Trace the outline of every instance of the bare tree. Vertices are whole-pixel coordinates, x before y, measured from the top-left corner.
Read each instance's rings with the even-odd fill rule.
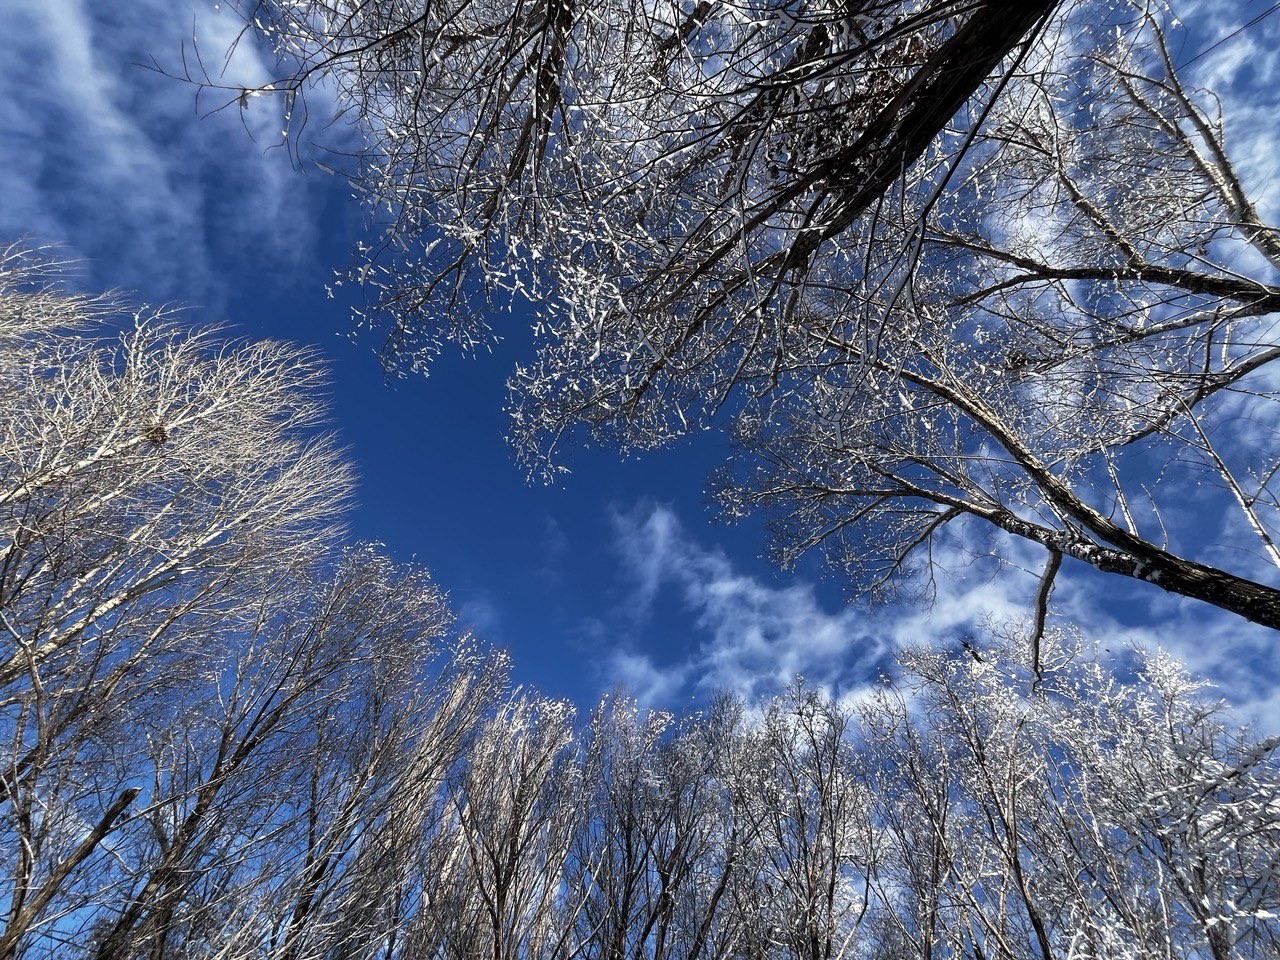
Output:
[[[663,864],[659,837],[667,825],[679,832],[684,819],[678,804],[664,803],[667,786],[661,772],[665,738],[673,719],[667,714],[643,715],[634,702],[615,697],[601,704],[592,719],[583,759],[590,806],[570,849],[567,883],[571,902],[581,901],[576,912],[576,929],[570,947],[591,960],[630,960],[646,956],[666,957],[668,949],[668,917],[675,890],[693,858],[677,854],[674,865]]]
[[[422,569],[400,568],[366,546],[336,552],[341,511],[350,491],[350,469],[328,439],[318,434],[320,370],[314,358],[279,343],[223,344],[211,334],[186,334],[175,321],[100,298],[64,294],[46,257],[12,246],[0,258],[0,699],[5,755],[0,768],[1,956],[190,957],[389,955],[411,920],[420,842],[438,828],[446,780],[480,721],[504,690],[505,664],[463,639],[445,658],[438,655],[450,621],[441,596]]]
[[[489,335],[482,313],[486,289],[532,289],[564,295],[566,331],[589,320],[608,356],[653,340],[635,359],[632,384],[618,388],[637,405],[692,364],[727,377],[738,362],[768,363],[767,331],[807,275],[830,270],[834,241],[924,159],[940,134],[972,97],[984,102],[994,88],[987,83],[1056,5],[1056,0],[842,0],[797,6],[777,0],[730,3],[617,0],[587,5],[569,0],[332,3],[251,1],[236,5],[284,56],[288,74],[264,89],[229,92],[244,105],[249,93],[282,93],[296,125],[304,125],[306,84],[321,77],[337,86],[369,137],[354,183],[392,222],[359,275],[376,293],[392,357],[414,367],[448,339],[472,346]],[[758,316],[757,344],[727,327]],[[657,408],[653,415],[674,424],[675,411]]]
[[[749,716],[729,702],[677,726],[660,716],[647,723],[626,701],[612,703],[596,722],[585,775],[598,801],[571,851],[563,900],[578,928],[559,956],[602,958],[915,958],[932,960],[1166,956],[1214,959],[1268,956],[1277,944],[1278,739],[1239,731],[1177,662],[1167,656],[1132,653],[1106,666],[1075,638],[1049,631],[1036,677],[1030,652],[1020,638],[975,640],[975,657],[964,651],[906,653],[895,678],[844,703],[799,682]],[[691,804],[690,783],[703,799]]]
[[[327,440],[304,435],[320,411],[312,395],[320,373],[314,360],[284,345],[267,343],[218,348],[209,335],[184,336],[172,321],[148,311],[126,311],[107,300],[58,292],[46,257],[12,246],[0,258],[4,406],[0,418],[0,691],[9,756],[2,776],[6,839],[14,845],[7,883],[8,923],[0,937],[0,955],[10,955],[42,924],[57,932],[59,915],[76,916],[76,894],[92,904],[99,893],[87,867],[101,860],[142,790],[129,760],[114,750],[139,732],[136,725],[168,697],[182,697],[191,670],[204,671],[198,653],[217,633],[253,617],[245,597],[314,562],[332,535],[350,483],[346,467]]]
[[[272,90],[296,99],[310,80],[324,76],[346,95],[367,139],[352,179],[387,221],[356,272],[375,295],[369,320],[384,325],[392,358],[416,369],[449,339],[473,347],[489,336],[484,315],[496,292],[538,298],[539,358],[513,376],[513,443],[532,471],[552,476],[565,438],[582,433],[627,447],[651,447],[714,422],[729,422],[744,451],[720,489],[729,514],[764,508],[775,516],[782,562],[818,545],[871,591],[931,563],[930,545],[963,518],[1042,544],[1049,553],[1033,633],[1040,637],[1052,581],[1064,556],[1280,627],[1280,599],[1266,567],[1223,557],[1248,542],[1269,567],[1276,566],[1273,438],[1267,432],[1279,244],[1231,163],[1216,101],[1180,82],[1159,23],[1141,0],[1080,0],[1076,3],[917,2],[576,4],[569,2],[332,5],[317,2],[244,5],[292,68]],[[1234,517],[1218,545],[1196,532],[1183,544],[1166,500],[1207,479]]]
[[[856,775],[851,713],[799,681],[768,703],[756,728],[744,733],[735,792],[748,828],[744,854],[744,883],[738,887],[739,910],[749,921],[743,933],[755,955],[803,960],[840,960],[855,956],[869,901],[867,887],[873,868],[875,842],[865,782]]]
[[[1170,942],[1193,944],[1195,953],[1215,958],[1264,956],[1280,946],[1275,907],[1280,901],[1276,870],[1280,822],[1274,802],[1280,770],[1280,737],[1257,738],[1239,729],[1180,663],[1166,654],[1140,657],[1137,682],[1129,686],[1104,676],[1095,665],[1084,668],[1085,683],[1060,689],[1063,698],[1054,713],[1054,735],[1064,748],[1052,770],[1056,818],[1044,821],[1044,846],[1059,850],[1065,867],[1056,873],[1060,883],[1078,885],[1082,904],[1100,901],[1099,890],[1106,890],[1106,913],[1117,917],[1131,942],[1144,944],[1149,953],[1168,953]],[[1076,935],[1083,941],[1117,937],[1097,920],[1103,911],[1079,908]]]
[[[266,614],[251,634],[225,633],[212,664],[222,668],[222,680],[193,690],[199,700],[179,700],[146,739],[151,748],[134,767],[150,763],[145,834],[134,838],[132,857],[118,851],[130,864],[128,899],[119,911],[106,910],[94,955],[100,959],[206,952],[205,941],[233,954],[238,950],[294,960],[341,948],[355,955],[380,946],[405,918],[386,903],[414,861],[414,841],[428,830],[445,771],[457,758],[489,695],[480,691],[477,664],[464,646],[436,679],[423,674],[448,619],[438,592],[421,571],[401,571],[367,547],[351,551],[326,582],[303,577],[265,602]]]
[[[1048,549],[1035,633],[1042,633],[1048,591],[1063,556],[1220,607],[1265,626],[1280,627],[1280,593],[1277,588],[1274,404],[1275,315],[1280,303],[1276,230],[1261,219],[1228,155],[1222,118],[1212,95],[1183,85],[1156,20],[1121,6],[1124,17],[1094,25],[1085,6],[1057,40],[1034,51],[1029,76],[1009,85],[952,196],[941,200],[909,274],[886,267],[886,285],[875,295],[845,287],[816,292],[790,330],[789,361],[778,373],[786,387],[746,407],[735,423],[744,454],[720,491],[731,513],[762,507],[773,512],[783,562],[817,545],[865,586],[875,588],[930,565],[940,536],[957,522],[974,521]],[[1211,531],[1178,515],[1190,497],[1223,524]],[[916,219],[895,223],[886,215],[876,228],[909,244]],[[872,339],[861,317],[868,312],[888,318]]]
[[[1276,948],[1275,836],[1280,824],[1274,804],[1277,740],[1230,732],[1218,705],[1200,700],[1200,687],[1167,655],[1136,655],[1123,681],[1067,638],[1054,637],[1041,668],[1042,684],[1028,694],[1031,660],[1021,644],[997,643],[978,659],[922,651],[906,657],[901,685],[883,691],[860,711],[876,821],[888,826],[889,843],[872,887],[889,957],[1062,957],[1175,956],[1215,958],[1262,956]]]
[[[604,703],[594,718],[586,744],[584,769],[593,803],[572,848],[568,871],[570,899],[576,906],[576,933],[564,955],[599,960],[717,960],[733,953],[737,939],[730,892],[742,865],[742,833],[730,802],[730,757],[741,734],[742,710],[728,700],[717,701],[709,713],[678,723],[667,714],[643,714],[632,701],[614,697]]]
[[[479,730],[473,746],[447,782],[447,810],[433,852],[434,875],[428,878],[415,936],[414,954],[447,958],[480,957],[502,960],[555,956],[573,925],[563,914],[563,878],[569,846],[581,813],[583,799],[569,705],[517,691],[490,716]]]

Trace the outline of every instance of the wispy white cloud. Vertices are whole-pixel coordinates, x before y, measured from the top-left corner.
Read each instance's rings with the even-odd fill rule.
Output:
[[[455,598],[454,602],[458,626],[490,643],[501,644],[505,639],[505,629],[501,605],[496,597],[489,591],[481,589],[472,591],[461,598]]]
[[[648,654],[622,649],[612,649],[608,654],[603,669],[610,682],[622,688],[640,703],[649,706],[674,706],[687,691],[693,665],[687,662],[665,667],[658,666]]]
[[[666,599],[662,595],[666,590],[693,624],[687,657],[660,667],[652,657],[615,644],[604,668],[608,679],[629,686],[654,706],[670,706],[681,696],[727,690],[752,701],[780,689],[797,676],[842,694],[876,681],[898,647],[930,641],[955,644],[990,620],[1014,617],[1026,608],[1005,583],[968,568],[938,579],[938,601],[930,608],[882,607],[824,602],[812,584],[798,580],[779,584],[742,572],[722,550],[695,542],[669,507],[649,504],[613,515],[616,544],[628,590],[623,608],[637,624]],[[626,634],[615,626],[610,635]]]
[[[183,45],[190,60],[196,42],[211,70],[236,83],[255,84],[270,80],[274,59],[245,36],[223,71],[223,59],[242,25],[236,16],[195,0],[148,0],[105,6],[84,0],[63,0],[17,5],[5,10],[5,37],[0,52],[0,180],[0,235],[64,244],[70,254],[85,258],[92,282],[137,287],[150,299],[175,299],[219,306],[228,284],[215,264],[265,258],[279,262],[283,272],[311,254],[315,233],[307,179],[296,174],[284,149],[269,150],[283,130],[282,105],[267,98],[253,99],[247,111],[235,106],[202,120],[198,116],[194,88],[139,66],[151,58],[179,70]],[[205,97],[201,110],[216,105]]]
[[[624,685],[650,706],[673,707],[689,697],[727,689],[751,702],[776,692],[798,675],[841,696],[854,695],[888,669],[895,650],[922,644],[956,647],[967,634],[980,638],[989,627],[1026,632],[1044,556],[1036,547],[1012,540],[994,546],[1004,559],[999,568],[974,558],[994,547],[975,530],[970,540],[940,547],[934,603],[868,607],[863,604],[824,603],[810,583],[777,584],[742,572],[722,550],[698,543],[668,506],[646,504],[613,515],[616,544],[627,589],[623,616],[638,625],[671,597],[695,626],[684,656],[668,664],[636,648],[619,622],[596,631],[610,640],[600,666],[606,682]],[[1051,610],[1054,617],[1081,630],[1087,640],[1121,653],[1130,645],[1169,650],[1217,686],[1235,708],[1267,729],[1280,729],[1280,650],[1273,633],[1211,608],[1089,570],[1069,560],[1058,579]]]

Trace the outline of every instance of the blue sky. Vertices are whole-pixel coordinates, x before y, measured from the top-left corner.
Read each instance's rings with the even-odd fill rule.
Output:
[[[107,5],[84,0],[7,0],[0,15],[0,236],[58,243],[84,263],[76,282],[87,288],[122,287],[144,301],[186,303],[192,324],[226,323],[234,336],[283,338],[317,346],[332,366],[333,425],[357,463],[362,483],[351,522],[354,536],[383,542],[397,558],[423,561],[448,592],[463,624],[514,654],[516,679],[586,704],[620,683],[654,706],[677,707],[722,686],[755,697],[799,674],[846,692],[874,679],[898,644],[930,640],[951,644],[986,620],[1017,620],[1028,612],[1041,557],[1010,547],[1013,563],[994,577],[983,567],[966,566],[939,582],[935,607],[869,608],[846,597],[815,563],[784,574],[760,558],[764,531],[758,522],[729,527],[715,523],[703,500],[704,480],[721,453],[715,435],[627,463],[608,450],[578,450],[569,476],[555,489],[527,485],[504,443],[505,379],[529,348],[518,312],[498,326],[509,336],[488,358],[442,357],[428,379],[385,383],[370,342],[348,339],[347,305],[324,290],[362,235],[363,214],[340,180],[313,167],[294,168],[279,142],[279,106],[264,99],[202,117],[215,101],[194,102],[194,90],[135,65],[152,57],[174,70],[194,37],[214,71],[239,28],[238,19],[208,2],[149,0]],[[1280,650],[1268,632],[1137,585],[1111,582],[1068,563],[1055,596],[1055,607],[1117,651],[1127,642],[1159,643],[1176,651],[1217,682],[1226,697],[1280,727]],[[1242,171],[1256,184],[1273,179],[1277,18],[1217,49],[1196,66],[1230,98]],[[1206,46],[1263,5],[1179,4],[1191,27],[1187,40]],[[245,84],[269,80],[271,60],[245,41],[227,71]]]

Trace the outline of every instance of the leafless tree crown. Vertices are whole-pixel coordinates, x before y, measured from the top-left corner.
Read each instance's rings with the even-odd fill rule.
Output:
[[[366,137],[350,175],[385,229],[355,270],[372,299],[365,319],[383,330],[390,362],[418,369],[448,340],[473,348],[487,340],[496,295],[534,299],[539,356],[511,378],[514,446],[533,472],[554,476],[565,441],[577,435],[643,449],[716,423],[730,427],[741,449],[718,486],[729,515],[762,508],[773,517],[782,562],[819,547],[866,589],[898,585],[937,562],[947,532],[975,524],[1042,545],[1048,556],[1033,634],[1043,633],[1044,605],[1064,556],[1277,626],[1272,368],[1280,243],[1233,163],[1220,102],[1185,82],[1164,37],[1166,11],[1135,0],[776,3],[483,2],[330,4],[313,1],[246,5],[290,67],[280,84],[301,124],[306,82],[321,77],[336,88]],[[1191,493],[1227,518],[1217,539],[1176,515]]]

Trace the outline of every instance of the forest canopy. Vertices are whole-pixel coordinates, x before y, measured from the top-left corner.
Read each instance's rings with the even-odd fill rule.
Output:
[[[1036,664],[1022,639],[902,653],[896,675],[843,700],[800,680],[759,705],[724,697],[684,717],[644,709],[624,696],[609,696],[582,722],[570,705],[509,684],[507,658],[453,632],[444,598],[422,569],[389,561],[375,546],[342,544],[339,525],[351,474],[330,441],[306,436],[322,410],[313,358],[277,342],[232,343],[182,329],[162,312],[62,290],[46,255],[13,246],[0,255],[0,722],[5,753],[0,768],[0,957],[455,960],[823,960],[1091,956],[1265,957],[1280,947],[1279,739],[1242,731],[1173,658],[1134,652],[1105,659],[1074,636],[1053,630]]]
[[[842,690],[801,678],[757,703],[722,695],[681,716],[612,693],[588,711],[514,683],[508,658],[462,632],[428,572],[347,535],[355,468],[327,427],[325,370],[314,351],[193,327],[175,312],[70,289],[51,253],[13,244],[0,260],[0,958],[363,960],[954,960],[1273,956],[1280,948],[1280,739],[1244,728],[1173,656],[1087,641],[1047,613],[1059,565],[1080,562],[1278,626],[1274,568],[1276,234],[1254,184],[1233,163],[1228,93],[1199,90],[1167,12],[1142,3],[848,0],[841,3],[322,2],[263,0],[242,9],[283,58],[278,82],[234,91],[233,111],[264,93],[284,96],[300,143],[310,82],[338,91],[366,139],[344,172],[381,219],[355,270],[392,364],[416,370],[447,344],[483,345],[502,297],[532,299],[539,356],[513,374],[513,441],[532,471],[555,475],[561,449],[586,438],[646,450],[711,425],[731,433],[737,450],[715,481],[722,509],[771,515],[783,561],[820,548],[865,590],[925,581],[943,546],[981,526],[1034,544],[1047,557],[1032,619],[900,650],[883,675]],[[1207,534],[1185,505],[1227,520]]]

